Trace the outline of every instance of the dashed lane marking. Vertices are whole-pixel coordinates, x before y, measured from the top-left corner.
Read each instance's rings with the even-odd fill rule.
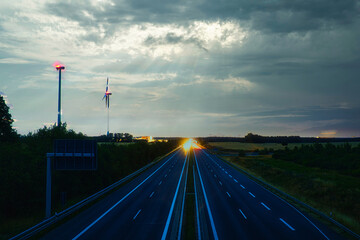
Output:
[[[255,195],[250,192],[248,192],[251,196],[255,198]]]
[[[140,209],[133,218],[134,221],[138,215],[141,211],[141,209]]]
[[[266,209],[270,211],[271,210],[267,205],[262,202],[261,201],[261,205],[263,205]]]
[[[247,219],[247,218],[244,213],[243,213],[241,209],[238,209],[244,218]]]
[[[293,231],[294,231],[296,230],[285,221],[281,218],[280,219],[281,223],[282,222],[289,228]]]

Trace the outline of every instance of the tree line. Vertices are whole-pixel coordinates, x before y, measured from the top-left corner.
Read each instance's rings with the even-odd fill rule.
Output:
[[[245,137],[217,137],[217,136],[197,138],[200,142],[231,142],[254,143],[277,143],[285,145],[289,143],[316,143],[339,142],[360,142],[360,138],[321,138],[311,137],[289,136],[264,136],[257,134],[252,133],[248,133]]]

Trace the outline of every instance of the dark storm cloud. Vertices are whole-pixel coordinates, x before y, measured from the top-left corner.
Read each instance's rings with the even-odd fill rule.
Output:
[[[165,45],[170,45],[182,43],[183,44],[191,44],[207,52],[208,50],[203,46],[204,42],[199,39],[192,37],[187,37],[176,35],[175,33],[169,32],[171,33],[167,33],[165,37],[157,37],[149,36],[144,42],[144,44],[148,46]]]
[[[332,28],[333,26],[351,23],[358,17],[359,11],[359,1],[355,0],[340,1],[336,0],[301,0],[289,1],[285,0],[271,1],[255,1],[241,0],[231,1],[227,0],[219,1],[157,1],[134,0],[125,2],[119,1],[114,1],[114,5],[93,6],[86,1],[78,1],[71,3],[59,2],[47,4],[46,10],[52,13],[78,22],[83,26],[93,26],[101,23],[116,24],[125,24],[151,22],[154,23],[170,23],[187,24],[188,21],[198,20],[235,19],[243,21],[248,21],[253,28],[266,30],[272,32],[288,32],[305,31],[323,28]],[[91,14],[94,19],[89,18],[79,9],[84,10]]]

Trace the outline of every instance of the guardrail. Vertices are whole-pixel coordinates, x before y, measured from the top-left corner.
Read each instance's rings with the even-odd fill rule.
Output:
[[[272,190],[272,192],[276,192],[280,195],[282,195],[295,202],[305,208],[322,217],[328,221],[334,224],[341,229],[354,237],[358,239],[360,239],[360,235],[359,235],[340,223],[326,215],[318,210],[299,200],[295,198],[275,187],[252,175],[230,162],[222,158],[216,154],[212,154],[214,155],[223,161],[227,164],[238,170],[248,176],[253,180],[254,180],[267,188]]]
[[[143,171],[169,155],[175,151],[180,148],[177,148],[165,155],[157,161],[154,161],[150,163],[118,181],[114,183],[92,195],[79,202],[60,212],[45,220],[11,238],[8,240],[18,240],[27,239],[33,236],[43,230],[62,219],[69,215],[73,213],[107,193],[120,185]]]

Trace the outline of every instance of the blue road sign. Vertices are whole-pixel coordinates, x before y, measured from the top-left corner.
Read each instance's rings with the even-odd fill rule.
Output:
[[[54,170],[97,170],[97,145],[96,141],[92,140],[71,140],[65,139],[67,140],[54,140],[54,151],[53,155],[54,159]]]

